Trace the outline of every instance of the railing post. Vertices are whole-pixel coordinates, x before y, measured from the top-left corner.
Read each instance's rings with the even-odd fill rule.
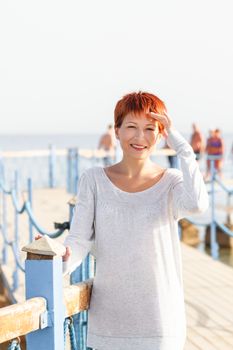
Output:
[[[15,242],[16,254],[18,254],[19,250],[19,215],[16,207],[15,209],[15,233],[14,238]],[[19,180],[18,173],[19,172],[15,171],[14,185],[15,193],[15,197],[18,204],[19,192]],[[16,290],[18,287],[18,266],[16,261],[15,263],[15,269],[13,273],[13,290]]]
[[[72,150],[70,147],[67,151],[67,177],[66,181],[67,185],[67,192],[70,193],[71,193],[71,178],[72,170],[71,172],[72,166],[71,168],[72,160]]]
[[[49,147],[49,186],[50,188],[54,188],[55,186],[55,170],[56,158],[55,149],[54,145],[50,144]]]
[[[74,178],[73,182],[74,180],[74,185],[73,190],[74,194],[77,194],[77,190],[79,177],[79,151],[78,149],[74,149]]]
[[[2,262],[3,264],[7,264],[8,258],[8,246],[6,242],[5,241],[5,237],[7,240],[7,208],[6,195],[4,191],[4,188],[2,188],[2,229],[4,240],[3,244],[2,257]],[[3,167],[2,172],[2,181],[3,187],[5,184],[5,172]]]
[[[32,179],[30,178],[28,178],[27,183],[28,197],[28,201],[30,204],[31,209],[32,207]],[[32,222],[30,218],[30,215],[29,217],[29,242],[32,242],[33,238],[33,226]]]
[[[26,299],[38,296],[44,297],[47,301],[48,308],[46,314],[41,316],[41,329],[32,333],[28,334],[26,338],[28,350],[65,350],[64,339],[64,325],[65,309],[63,303],[63,288],[62,265],[62,256],[65,252],[65,247],[46,236],[44,236],[40,239],[35,241],[22,249],[27,252],[27,259],[25,263],[26,293]]]
[[[227,213],[227,223],[230,227],[231,226],[233,225],[232,214],[229,210]],[[232,192],[228,192],[227,195],[227,207],[230,208],[231,204],[231,198]]]
[[[211,253],[213,259],[218,259],[219,255],[219,246],[217,242],[216,235],[216,226],[215,207],[215,168],[214,163],[215,163],[214,159],[212,159],[210,160],[211,170],[211,222],[210,233]]]

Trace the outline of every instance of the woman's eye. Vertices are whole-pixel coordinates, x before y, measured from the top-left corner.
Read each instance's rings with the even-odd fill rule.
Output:
[[[151,128],[147,128],[147,130],[155,131],[155,129]]]
[[[135,126],[131,125],[129,125],[128,128],[135,128]]]

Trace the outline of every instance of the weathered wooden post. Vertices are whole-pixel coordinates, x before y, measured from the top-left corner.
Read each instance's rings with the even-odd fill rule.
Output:
[[[47,236],[43,236],[41,239],[34,241],[22,249],[22,250],[27,252],[27,258],[25,262],[26,290],[26,297],[27,299],[40,296],[45,298],[47,301],[48,308],[46,313],[41,318],[41,328],[43,329],[28,334],[26,338],[28,350],[64,350],[64,326],[65,308],[63,303],[62,264],[62,256],[65,252],[65,247]]]

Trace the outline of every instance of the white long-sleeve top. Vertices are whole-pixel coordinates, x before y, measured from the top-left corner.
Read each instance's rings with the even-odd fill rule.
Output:
[[[87,345],[92,348],[100,350],[182,350],[185,340],[186,328],[180,245],[178,231],[178,220],[187,215],[204,211],[208,206],[208,195],[192,149],[183,137],[175,130],[170,130],[167,141],[170,147],[176,151],[180,160],[181,170],[173,169],[167,169],[161,179],[148,189],[138,192],[130,193],[122,190],[115,186],[107,176],[103,168],[97,167],[88,170],[83,173],[79,181],[77,201],[71,226],[70,232],[64,244],[72,248],[72,257],[69,263],[69,270],[79,265],[94,245],[96,257],[96,273],[94,281],[88,318],[88,336]]]

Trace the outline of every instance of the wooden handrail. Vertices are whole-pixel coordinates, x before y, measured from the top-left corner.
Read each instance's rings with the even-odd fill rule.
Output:
[[[46,310],[46,299],[39,297],[33,298],[21,303],[19,303],[1,308],[0,311],[0,343],[7,341],[36,330],[40,328],[40,317]]]
[[[93,281],[92,279],[88,280],[84,281],[86,282],[81,282],[64,288],[64,303],[66,307],[66,312],[65,316],[68,317],[75,314],[88,309],[89,307],[90,300]]]
[[[29,299],[24,302],[0,308],[0,344],[20,336],[25,335],[41,328],[42,317],[47,309],[46,299],[39,297]],[[92,279],[82,282],[64,288],[65,317],[67,317],[88,309],[89,305],[93,280]]]

